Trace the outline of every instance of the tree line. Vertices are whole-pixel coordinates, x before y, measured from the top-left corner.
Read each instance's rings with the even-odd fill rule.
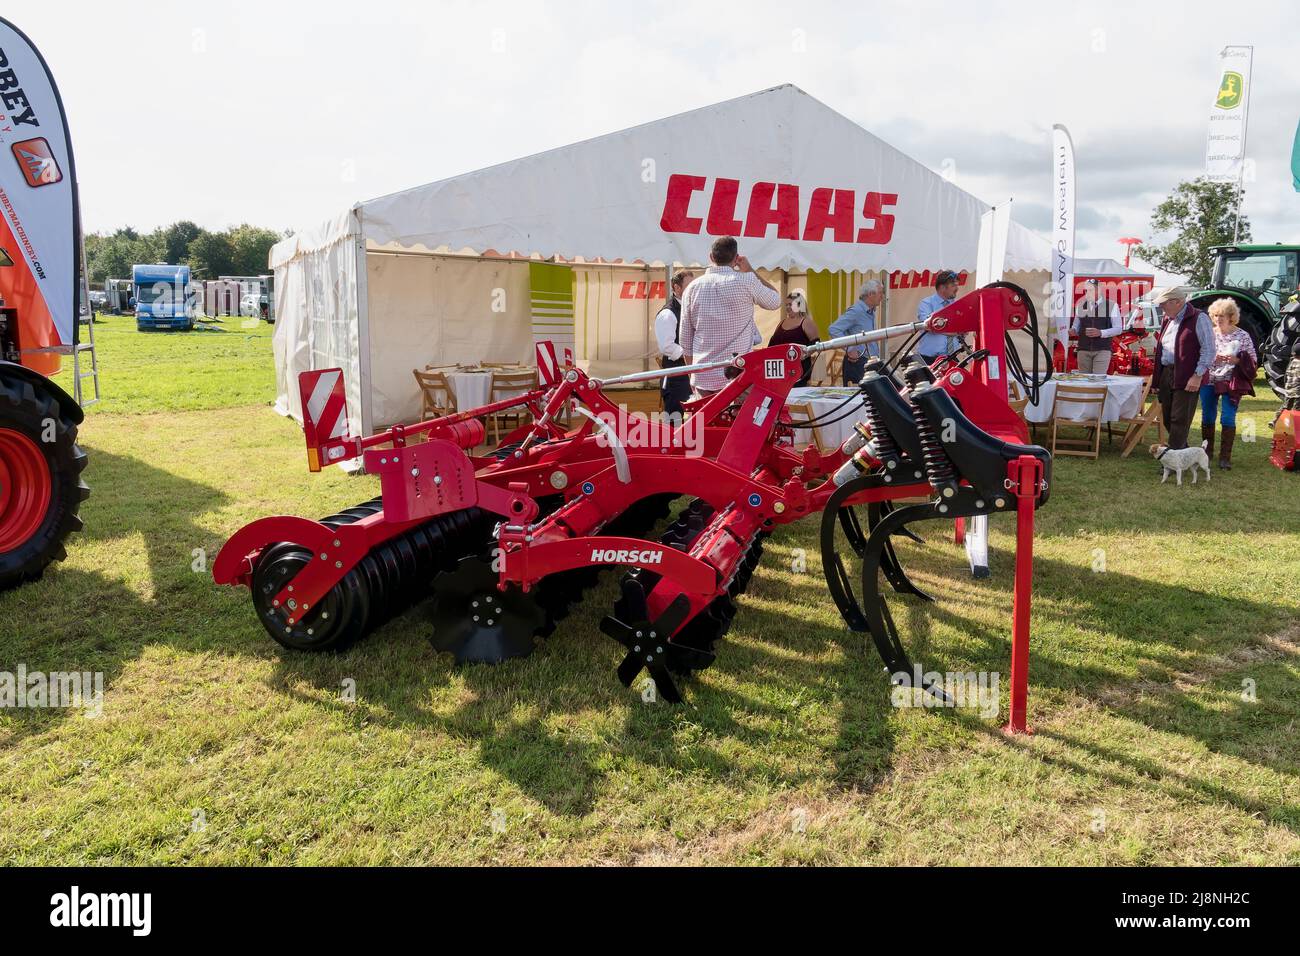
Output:
[[[131,278],[132,265],[146,263],[189,264],[196,279],[213,279],[223,275],[259,275],[267,273],[268,254],[271,247],[287,235],[265,228],[243,224],[218,232],[207,230],[190,221],[181,221],[143,234],[128,226],[103,234],[98,233],[85,236],[87,268],[91,285],[97,287],[109,278]]]

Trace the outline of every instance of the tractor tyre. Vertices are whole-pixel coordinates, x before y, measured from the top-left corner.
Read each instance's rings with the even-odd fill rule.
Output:
[[[1283,314],[1272,330],[1259,357],[1264,369],[1268,383],[1279,398],[1285,398],[1285,385],[1287,369],[1296,343],[1300,336],[1300,312],[1291,311]]]
[[[51,392],[34,383],[0,375],[0,592],[40,578],[50,562],[66,558],[65,538],[83,527],[79,515],[80,504],[89,496],[89,489],[80,477],[88,458],[76,442],[78,424],[66,415]]]

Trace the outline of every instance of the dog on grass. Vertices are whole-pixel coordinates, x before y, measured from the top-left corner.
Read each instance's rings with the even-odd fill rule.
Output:
[[[1149,447],[1150,455],[1162,465],[1163,471],[1161,483],[1165,482],[1171,472],[1176,473],[1178,486],[1182,486],[1182,475],[1184,471],[1190,469],[1192,477],[1191,483],[1197,483],[1197,467],[1205,470],[1206,480],[1210,481],[1210,474],[1207,439],[1198,447],[1189,447],[1181,449],[1171,449],[1165,444],[1154,444]]]

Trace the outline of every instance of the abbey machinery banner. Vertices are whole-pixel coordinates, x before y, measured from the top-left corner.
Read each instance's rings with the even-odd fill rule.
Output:
[[[79,230],[73,162],[61,99],[45,62],[30,40],[17,27],[0,17],[0,245],[15,265],[0,269],[0,293],[19,313],[20,340],[24,349],[75,343],[78,290]]]
[[[1070,313],[1073,307],[1076,206],[1075,160],[1072,140],[1067,129],[1061,125],[1054,125],[1052,136],[1052,203],[1053,219],[1051,240],[1052,252],[1052,270],[1051,315],[1056,339],[1068,348]]]
[[[1206,174],[1211,181],[1238,182],[1242,177],[1244,167],[1253,46],[1227,46],[1218,54],[1217,90],[1209,115],[1206,161]]]

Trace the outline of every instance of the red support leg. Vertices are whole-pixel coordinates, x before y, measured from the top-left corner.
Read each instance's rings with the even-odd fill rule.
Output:
[[[1033,554],[1034,515],[1042,474],[1039,461],[1029,456],[1022,456],[1009,465],[1009,488],[1017,497],[1017,542],[1015,579],[1013,603],[1013,634],[1010,681],[1010,708],[1009,721],[1003,728],[1005,732],[1016,734],[1033,732],[1027,727],[1027,706]]]

